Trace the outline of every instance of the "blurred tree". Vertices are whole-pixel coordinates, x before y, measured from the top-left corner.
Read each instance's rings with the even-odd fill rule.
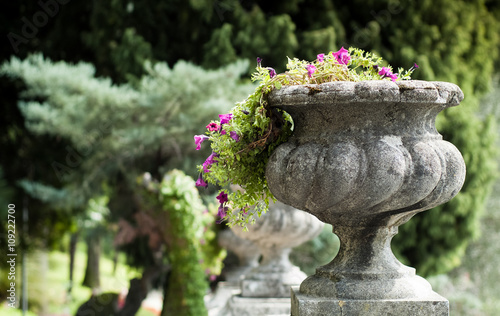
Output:
[[[143,209],[157,227],[163,242],[167,249],[166,256],[171,267],[168,276],[169,282],[164,282],[164,298],[162,315],[178,315],[183,316],[194,315],[206,315],[207,311],[205,307],[204,297],[208,288],[204,269],[210,256],[206,256],[202,251],[202,247],[206,244],[207,238],[205,232],[209,231],[207,224],[213,224],[215,216],[211,215],[203,204],[193,179],[181,171],[175,169],[165,174],[161,182],[155,181],[147,174],[141,181],[145,189],[140,199]],[[211,238],[216,242],[215,234]]]

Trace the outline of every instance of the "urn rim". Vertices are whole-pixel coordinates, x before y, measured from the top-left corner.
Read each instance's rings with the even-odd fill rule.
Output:
[[[272,107],[280,107],[288,105],[307,105],[311,103],[311,99],[315,99],[319,102],[352,103],[402,102],[407,103],[423,103],[441,105],[445,108],[449,107],[456,106],[464,99],[464,95],[461,89],[455,84],[447,82],[415,80],[403,80],[394,82],[387,80],[371,80],[358,82],[344,81],[329,82],[320,84],[309,84],[284,86],[280,89],[274,90],[269,95],[269,102]]]

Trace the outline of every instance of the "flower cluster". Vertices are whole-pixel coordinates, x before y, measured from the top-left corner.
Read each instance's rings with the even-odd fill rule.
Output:
[[[279,89],[285,85],[318,84],[335,81],[392,80],[410,79],[410,75],[419,66],[415,64],[407,72],[400,68],[396,74],[389,65],[383,66],[382,58],[355,48],[347,50],[342,47],[339,51],[318,54],[316,60],[310,62],[297,59],[288,59],[287,69],[285,73],[277,74],[273,67],[262,67],[262,59],[258,58],[256,71],[252,76],[252,81],[261,81],[254,92],[245,100],[239,103],[228,113],[219,115],[219,120],[210,122],[206,127],[206,134],[194,136],[196,150],[200,149],[203,142],[209,140],[212,152],[198,169],[200,173],[196,186],[207,187],[209,183],[222,187],[217,199],[219,203],[218,214],[222,220],[227,220],[230,225],[237,224],[243,226],[255,220],[255,215],[259,216],[266,210],[270,199],[275,199],[267,187],[265,176],[266,164],[273,150],[280,144],[286,141],[292,132],[293,122],[287,113],[278,109],[270,108],[266,98],[273,89]],[[239,186],[241,190],[230,191],[229,186],[233,184]]]

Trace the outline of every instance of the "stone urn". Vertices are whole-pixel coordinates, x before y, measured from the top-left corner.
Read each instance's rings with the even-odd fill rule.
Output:
[[[398,227],[416,214],[446,202],[458,193],[464,183],[465,165],[461,154],[453,144],[443,140],[435,127],[435,118],[439,112],[449,107],[458,105],[464,96],[459,87],[451,83],[418,81],[381,81],[334,82],[317,85],[288,86],[272,92],[269,97],[269,106],[284,110],[292,116],[294,123],[293,136],[273,152],[267,167],[266,176],[270,190],[279,201],[312,214],[322,221],[333,225],[333,231],[340,238],[340,251],[331,263],[321,267],[292,292],[292,315],[403,315],[448,315],[448,301],[434,292],[428,282],[415,274],[415,269],[405,266],[396,259],[390,248],[391,239],[398,231]]]
[[[298,285],[308,276],[289,261],[289,255],[292,248],[312,239],[320,234],[324,224],[315,217],[302,211],[281,203],[270,203],[268,212],[264,214],[253,224],[247,226],[248,231],[244,231],[239,225],[231,228],[237,236],[251,241],[259,248],[262,258],[258,266],[246,272],[240,283],[242,297],[279,298],[289,298],[291,286]]]
[[[225,271],[226,282],[233,285],[238,286],[241,278],[250,270],[258,266],[259,262],[260,252],[259,248],[250,240],[238,237],[231,229],[227,229],[220,232],[218,236],[218,244],[223,248],[233,253],[238,258],[238,265]]]

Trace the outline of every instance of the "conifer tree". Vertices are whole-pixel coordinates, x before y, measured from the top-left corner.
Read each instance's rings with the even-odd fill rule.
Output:
[[[102,195],[110,195],[111,220],[122,218],[133,221],[133,216],[141,207],[134,195],[138,191],[136,177],[145,171],[152,172],[158,179],[164,171],[179,166],[192,172],[191,176],[196,176],[196,165],[203,161],[203,156],[195,150],[193,135],[202,133],[207,121],[230,108],[234,99],[241,99],[252,90],[253,85],[240,83],[240,76],[248,67],[247,62],[238,62],[221,69],[209,71],[185,62],[178,62],[172,69],[164,63],[148,64],[147,69],[148,74],[137,81],[135,86],[128,84],[115,85],[108,78],[96,78],[94,66],[86,63],[70,64],[63,62],[52,62],[38,53],[22,61],[16,58],[1,66],[0,73],[23,81],[26,86],[19,107],[26,121],[26,127],[33,134],[63,139],[67,144],[64,154],[46,165],[56,175],[59,182],[55,185],[44,182],[44,177],[20,181],[23,188],[33,196],[54,208],[64,205],[72,209],[84,209],[92,199]],[[188,297],[190,292],[178,292],[176,297],[180,302],[185,300],[199,306],[198,297]],[[90,286],[98,286],[98,280],[90,269],[84,282]],[[99,244],[89,242],[89,254],[98,251]],[[142,257],[131,261],[140,262],[143,268],[145,263]],[[206,283],[205,274],[197,282]]]

